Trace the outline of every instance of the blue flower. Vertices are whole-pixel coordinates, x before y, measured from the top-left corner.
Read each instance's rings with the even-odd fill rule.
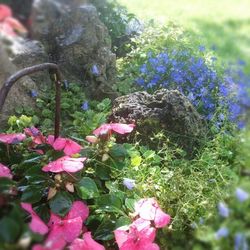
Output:
[[[248,247],[248,245],[245,235],[241,233],[237,233],[236,235],[235,233],[234,242],[234,250],[246,250],[250,249]]]
[[[30,93],[31,95],[31,97],[35,98],[36,96],[37,98],[38,94],[36,90],[32,89]]]
[[[228,229],[225,227],[223,227],[219,229],[215,234],[215,237],[218,241],[218,239],[227,237],[229,233]]]
[[[229,209],[225,203],[223,202],[219,202],[218,207],[218,209],[219,215],[225,218],[229,216]]]
[[[86,101],[82,103],[81,108],[81,109],[85,111],[89,109],[89,105],[88,101]]]
[[[98,76],[100,73],[98,68],[96,64],[95,63],[92,67],[91,71],[93,75],[94,75]]]
[[[147,67],[147,66],[148,65],[144,64],[140,67],[140,71],[142,74],[146,74],[148,72]]]
[[[127,178],[124,178],[123,181],[123,185],[129,189],[130,190],[131,190],[135,187],[136,183],[135,185],[135,180]]]
[[[200,45],[199,47],[199,51],[202,52],[204,52],[206,49],[204,45]]]
[[[242,189],[241,188],[237,188],[235,193],[236,195],[236,199],[237,197],[238,201],[242,202],[246,201],[249,197],[249,193],[248,193]]]

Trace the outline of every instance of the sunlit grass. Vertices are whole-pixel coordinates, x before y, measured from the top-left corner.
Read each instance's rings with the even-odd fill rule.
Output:
[[[241,0],[237,1],[233,0],[174,0],[176,1],[169,0],[156,0],[152,1],[148,0],[120,0],[118,1],[128,7],[129,11],[134,12],[140,19],[154,19],[162,24],[172,21],[182,26],[187,30],[193,32],[194,39],[200,39],[203,44],[208,48],[215,47],[219,56],[228,61],[235,61],[239,59],[242,59],[246,61],[248,65],[248,70],[250,70],[250,61],[249,57],[250,53],[250,0]]]

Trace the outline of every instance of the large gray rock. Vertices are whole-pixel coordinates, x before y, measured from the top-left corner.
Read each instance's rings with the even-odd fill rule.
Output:
[[[112,97],[112,86],[115,81],[115,56],[111,51],[111,43],[107,28],[104,25],[99,19],[96,9],[93,5],[88,4],[83,0],[68,1],[64,0],[36,0],[34,6],[33,15],[33,38],[41,41],[45,47],[50,56],[50,60],[58,64],[63,72],[65,78],[69,81],[77,82],[86,86],[86,90],[91,96],[98,97],[108,96]]]
[[[132,123],[136,123],[135,131],[139,132],[139,138],[149,145],[153,145],[149,138],[158,132],[163,131],[172,140],[184,149],[191,155],[194,151],[195,147],[200,145],[200,144],[206,135],[206,125],[204,121],[186,97],[176,90],[170,90],[162,89],[152,94],[148,94],[146,91],[133,93],[125,96],[118,97],[114,102],[112,110],[112,114],[108,119],[113,122]]]
[[[1,128],[5,126],[6,125],[6,121],[9,115],[14,114],[14,112],[15,108],[23,106],[28,106],[30,107],[34,105],[34,101],[31,97],[30,92],[30,90],[36,90],[37,88],[35,83],[28,77],[23,77],[25,78],[20,79],[12,88],[8,96],[7,97],[5,104],[2,111],[0,113],[0,126]],[[19,70],[16,66],[16,65],[12,63],[6,50],[3,47],[1,42],[0,45],[0,62],[1,66],[0,75],[0,88],[1,90],[3,84],[8,77]]]
[[[44,47],[39,41],[23,39],[22,40],[21,38],[14,41],[10,51],[9,56],[12,62],[18,69],[22,69],[28,67],[39,64],[49,62],[49,57],[45,51]],[[35,82],[39,89],[41,85],[43,85],[47,84],[51,82],[49,75],[47,72],[38,72],[35,74],[30,75],[30,78]]]

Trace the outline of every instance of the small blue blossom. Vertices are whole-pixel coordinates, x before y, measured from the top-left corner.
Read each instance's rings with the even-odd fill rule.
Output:
[[[218,241],[218,239],[227,237],[229,233],[228,229],[225,227],[223,227],[219,229],[215,234],[215,237]]]
[[[248,245],[245,235],[242,233],[237,233],[236,235],[235,233],[234,242],[234,250],[248,250],[249,248],[248,249]]]
[[[82,110],[87,111],[89,109],[89,105],[88,101],[86,101],[82,103],[81,108]]]
[[[219,202],[218,207],[218,209],[219,215],[225,218],[229,216],[229,209],[225,203],[223,202]]]
[[[98,76],[100,73],[97,65],[95,63],[92,67],[91,71],[93,75]]]
[[[206,50],[205,46],[201,45],[200,44],[199,49],[200,52],[204,52]]]
[[[249,200],[249,193],[240,188],[237,188],[235,194],[236,194],[236,198],[237,198],[239,202],[243,202],[247,200],[248,198]]]
[[[36,96],[37,98],[38,94],[36,90],[32,89],[30,93],[31,95],[31,97],[35,98]]]
[[[127,178],[124,178],[123,181],[123,185],[129,189],[130,190],[131,190],[135,187],[136,183],[135,185],[135,180]]]
[[[66,80],[63,81],[64,87],[66,90],[69,88],[69,82]]]

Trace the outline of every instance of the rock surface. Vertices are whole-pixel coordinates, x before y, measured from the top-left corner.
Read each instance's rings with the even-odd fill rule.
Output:
[[[110,121],[115,122],[129,123],[134,122],[136,123],[136,131],[140,133],[140,138],[145,142],[151,144],[149,138],[158,132],[162,131],[176,143],[184,149],[191,155],[195,147],[199,145],[201,140],[206,136],[206,128],[205,123],[201,117],[186,97],[176,90],[170,90],[162,89],[151,95],[146,92],[138,92],[119,97],[114,101],[114,105],[112,110],[112,114],[109,119]]]
[[[91,96],[96,97],[113,96],[112,86],[115,81],[115,56],[111,51],[111,43],[107,28],[104,25],[100,20],[96,9],[93,5],[87,4],[87,1],[83,0],[68,1],[64,0],[35,0],[32,20],[33,26],[33,38],[41,41],[44,45],[50,57],[50,61],[58,64],[67,80],[79,83],[86,86],[86,90]]]
[[[30,90],[32,89],[36,89],[36,85],[29,77],[25,77],[21,79],[12,87],[12,88],[9,94],[6,99],[2,112],[0,114],[0,126],[1,128],[5,126],[6,124],[6,120],[8,116],[14,113],[14,109],[17,107],[24,106],[30,106],[34,105],[33,99],[31,98],[30,94]],[[6,79],[12,74],[18,71],[18,69],[15,64],[13,64],[9,58],[9,56],[6,51],[3,47],[1,43],[0,44],[0,62],[1,66],[0,75],[0,88],[1,88]]]

